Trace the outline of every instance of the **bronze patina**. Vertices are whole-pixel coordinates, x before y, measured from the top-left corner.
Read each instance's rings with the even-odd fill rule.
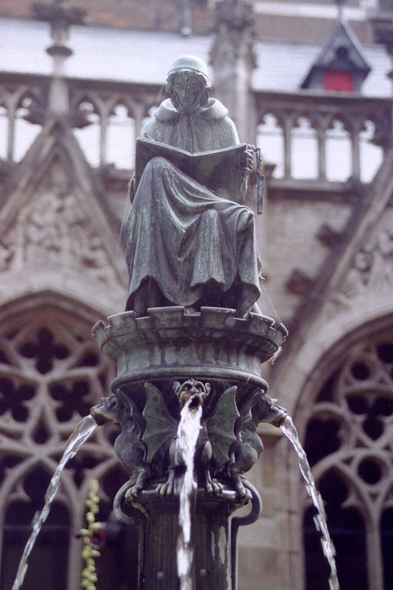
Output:
[[[211,97],[211,88],[206,64],[197,57],[184,56],[177,59],[169,70],[166,86],[170,98],[161,104],[145,131],[146,142],[137,144],[137,186],[132,187],[132,206],[126,226],[127,261],[130,278],[127,310],[134,310],[139,316],[145,314],[148,307],[179,305],[199,310],[202,305],[233,308],[241,318],[249,311],[260,296],[259,273],[260,269],[257,251],[253,211],[244,204],[252,162],[252,152],[245,143],[240,145],[236,127],[221,102]],[[138,179],[138,164],[143,158],[140,153],[148,143],[151,152],[149,161]],[[193,158],[179,160],[179,149],[185,154],[199,155],[197,164],[193,166]],[[169,146],[178,150],[172,152],[162,146]]]

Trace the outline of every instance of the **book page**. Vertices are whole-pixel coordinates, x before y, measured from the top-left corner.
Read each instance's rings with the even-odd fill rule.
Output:
[[[186,174],[204,186],[216,193],[220,188],[233,195],[232,200],[236,198],[242,182],[241,165],[241,155],[247,144],[240,144],[217,150],[193,153],[145,138],[138,138],[136,152],[136,181],[138,185],[146,165],[153,158],[158,156],[164,157]]]

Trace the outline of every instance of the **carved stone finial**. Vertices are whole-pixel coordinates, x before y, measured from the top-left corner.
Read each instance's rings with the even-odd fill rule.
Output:
[[[292,293],[296,295],[303,295],[307,294],[312,287],[314,283],[312,279],[305,273],[299,269],[294,269],[286,283],[286,287],[287,291]]]
[[[69,5],[65,0],[55,0],[55,3],[50,5],[39,3],[33,4],[33,17],[38,20],[50,23],[51,27],[51,35],[54,42],[53,45],[47,48],[47,52],[53,59],[53,72],[49,95],[48,108],[48,112],[61,117],[69,113],[69,104],[68,89],[64,80],[64,68],[66,58],[72,55],[72,51],[66,44],[69,34],[69,29],[71,25],[83,25],[86,11],[83,9]]]
[[[377,3],[376,7],[370,12],[368,17],[373,31],[374,42],[383,45],[393,61],[393,7],[389,1],[382,1]],[[391,70],[386,74],[391,79],[393,79],[393,70]]]
[[[249,27],[253,24],[252,5],[247,2],[236,0],[223,0],[217,4],[218,18],[218,22],[224,24],[224,23],[233,29],[241,31]]]
[[[68,33],[70,25],[83,25],[86,12],[84,9],[70,5],[64,0],[56,0],[55,4],[50,5],[39,3],[33,4],[33,17],[38,20],[47,22],[51,24],[51,34],[56,46],[63,45],[68,38]]]
[[[343,18],[343,7],[345,3],[345,0],[335,0],[338,10],[338,19],[341,21]]]
[[[234,57],[239,57],[245,50],[253,69],[256,64],[256,58],[252,48],[254,16],[252,4],[244,0],[223,0],[217,4],[216,22],[215,26],[216,38],[211,50],[211,61],[214,66],[215,60],[220,56],[220,46],[224,41],[225,51],[229,49],[225,46],[230,43]]]
[[[252,4],[244,0],[224,0],[218,3],[215,30],[216,36],[210,54],[210,61],[214,70],[214,78],[217,95],[226,105],[237,126],[240,138],[247,137],[252,133],[247,118],[250,111],[249,105],[252,73],[256,65],[256,58],[253,48],[253,24],[254,20]],[[243,78],[246,71],[246,79]],[[240,76],[242,81],[238,83]]]
[[[316,235],[317,239],[326,246],[330,248],[336,245],[340,241],[342,237],[342,233],[335,231],[329,224],[323,223],[320,227]]]

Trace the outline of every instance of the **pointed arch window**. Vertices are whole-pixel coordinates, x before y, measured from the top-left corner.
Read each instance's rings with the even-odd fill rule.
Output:
[[[362,590],[387,590],[393,587],[392,549],[393,521],[393,332],[366,338],[347,352],[340,365],[324,384],[311,411],[306,432],[305,447],[317,484],[325,503],[331,535],[337,551],[337,566],[341,590],[351,590],[355,587]],[[328,572],[320,547],[319,536],[312,521],[313,509],[307,504],[304,515],[304,535],[307,590],[328,590]]]
[[[114,370],[108,358],[101,353],[91,335],[91,327],[98,319],[95,314],[84,309],[72,311],[72,304],[47,295],[34,307],[32,299],[20,304],[13,315],[0,311],[0,533],[0,544],[3,548],[0,564],[1,590],[11,588],[22,551],[31,529],[31,521],[36,511],[41,509],[46,489],[64,450],[66,440],[80,420],[103,396],[108,395],[110,382],[114,375]],[[62,483],[48,520],[33,551],[24,587],[28,590],[44,587],[48,590],[73,590],[80,587],[82,542],[74,533],[85,526],[86,500],[91,479],[101,480],[101,506],[99,520],[108,521],[115,493],[128,478],[113,452],[114,430],[100,427],[67,466],[62,475]],[[102,554],[103,563],[121,562],[122,578],[120,574],[113,589],[117,590],[135,585],[132,581],[137,575],[138,532],[117,523]],[[120,538],[126,537],[129,554],[122,553],[119,547]]]
[[[383,148],[375,142],[376,132],[376,125],[372,121],[367,120],[364,125],[364,129],[360,132],[359,137],[360,159],[361,180],[364,182],[371,182],[373,179],[383,160]]]
[[[114,108],[108,119],[107,158],[108,163],[113,164],[120,169],[134,169],[135,153],[135,121],[131,116],[128,108],[119,102]]]
[[[3,161],[7,159],[7,147],[8,125],[8,113],[5,107],[0,103],[0,157]]]
[[[347,130],[345,122],[334,119],[326,133],[326,154],[327,176],[328,180],[333,181],[347,181],[351,174],[351,144],[350,135]]]
[[[86,99],[84,100],[78,105],[78,109],[86,119],[87,124],[81,128],[74,129],[74,134],[78,141],[82,149],[87,160],[91,166],[96,167],[100,166],[100,115],[98,109],[94,103]]]
[[[50,475],[40,467],[36,467],[23,479],[18,482],[18,491],[11,494],[15,499],[9,502],[5,513],[2,564],[0,590],[7,590],[12,587],[15,578],[18,565],[25,545],[32,531],[31,523],[36,511],[42,509],[45,492],[50,480]],[[67,590],[67,556],[69,547],[70,529],[70,522],[69,513],[65,505],[60,502],[55,502],[34,547],[24,585],[27,590],[43,587],[50,589]],[[16,499],[18,494],[20,499]]]
[[[312,125],[312,121],[308,118],[304,116],[297,117],[296,123],[292,129],[291,136],[292,164],[292,178],[318,178],[318,151],[317,134]]]

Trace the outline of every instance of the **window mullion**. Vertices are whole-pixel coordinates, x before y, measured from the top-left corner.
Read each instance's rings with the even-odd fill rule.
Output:
[[[367,534],[366,538],[367,548],[367,557],[369,588],[373,590],[384,590],[384,585],[383,564],[379,522],[379,513],[373,515],[369,522],[367,524]]]

